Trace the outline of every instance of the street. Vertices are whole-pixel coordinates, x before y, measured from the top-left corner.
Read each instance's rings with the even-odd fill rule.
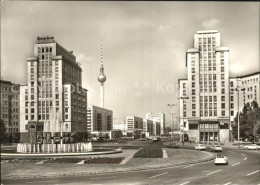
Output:
[[[118,185],[122,184],[133,185],[157,185],[161,184],[166,185],[179,184],[177,185],[194,184],[221,184],[225,185],[234,184],[260,184],[260,151],[255,151],[239,150],[235,148],[223,148],[222,154],[226,154],[229,159],[229,165],[225,166],[215,166],[213,161],[183,166],[173,167],[161,169],[129,172],[115,173],[96,175],[69,176],[63,177],[42,178],[20,179],[3,179],[2,184],[38,184],[36,185],[45,184],[95,184]]]

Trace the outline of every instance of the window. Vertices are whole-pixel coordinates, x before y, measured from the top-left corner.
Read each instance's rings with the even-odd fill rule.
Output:
[[[212,96],[209,96],[209,102],[212,102]]]
[[[183,116],[186,117],[186,112],[183,112]]]
[[[231,107],[233,110],[234,106],[234,103],[231,103]]]
[[[234,116],[234,111],[231,111],[231,116]]]
[[[214,109],[217,109],[217,103],[214,103]]]
[[[192,68],[192,73],[195,73],[195,68]]]
[[[195,88],[195,82],[192,82],[192,88]]]
[[[213,74],[213,80],[216,80],[216,74]]]
[[[196,111],[192,111],[192,116],[195,117],[196,115]]]
[[[225,101],[225,96],[221,96],[221,101]]]
[[[56,106],[59,106],[59,101],[56,101]]]
[[[25,115],[25,120],[28,120],[28,115]]]
[[[58,67],[55,67],[55,72],[58,72]]]
[[[221,74],[221,79],[224,79],[224,74]]]
[[[192,89],[192,95],[195,95],[195,89]]]
[[[59,99],[59,94],[56,94],[55,97],[57,99]]]
[[[222,117],[223,116],[225,116],[225,111],[223,109],[221,112]]]
[[[232,102],[233,100],[234,102],[234,97],[233,96],[230,97]]]
[[[224,72],[224,67],[221,67],[221,72]]]
[[[192,80],[195,80],[195,75],[192,75]]]
[[[214,110],[214,116],[217,116],[217,110]]]
[[[224,109],[225,107],[225,103],[221,103],[221,108]]]
[[[34,115],[31,115],[31,120],[34,120]]]
[[[196,104],[192,104],[192,109],[196,109]]]
[[[192,102],[195,102],[196,101],[196,97],[193,96],[192,98]]]
[[[221,89],[221,93],[224,94],[225,94],[225,89]]]
[[[58,61],[55,61],[55,65],[58,65]]]

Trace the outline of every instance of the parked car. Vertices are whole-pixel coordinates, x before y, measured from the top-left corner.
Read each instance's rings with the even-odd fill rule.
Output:
[[[176,143],[174,142],[170,142],[166,144],[166,147],[169,148],[179,148],[179,145]]]
[[[195,150],[206,150],[206,148],[204,144],[198,144],[195,146]]]
[[[219,146],[221,145],[213,145],[210,149],[210,151],[217,152],[222,152],[222,147]]]
[[[228,157],[227,159],[226,155],[220,156],[221,155],[217,155],[214,162],[216,166],[217,165],[228,165]]]
[[[255,144],[248,144],[250,145],[245,145],[244,148],[248,150],[256,150],[260,149],[260,146],[259,146]]]

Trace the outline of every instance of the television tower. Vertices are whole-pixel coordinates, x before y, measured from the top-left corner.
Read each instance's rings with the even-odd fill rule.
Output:
[[[103,61],[103,57],[102,44],[101,45],[101,60],[100,73],[98,77],[98,80],[100,84],[100,91],[101,95],[100,93],[101,103],[101,107],[104,108],[104,82],[106,81],[106,77],[104,73]]]

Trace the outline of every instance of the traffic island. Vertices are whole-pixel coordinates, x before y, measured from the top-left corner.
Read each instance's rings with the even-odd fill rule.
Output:
[[[215,158],[215,154],[209,152],[180,149],[165,149],[167,153],[169,158],[131,158],[125,165],[119,164],[84,164],[86,163],[80,165],[76,163],[64,163],[56,164],[58,163],[49,164],[45,163],[41,164],[17,163],[3,163],[1,166],[1,171],[2,179],[21,178],[34,178],[47,177],[70,176],[86,175],[99,174],[114,173],[132,171],[148,170],[150,169],[171,167],[196,163],[211,160]],[[135,154],[139,150],[135,149],[131,149],[129,150],[125,150],[121,153],[113,154],[108,154],[103,157],[122,157],[126,158]]]

